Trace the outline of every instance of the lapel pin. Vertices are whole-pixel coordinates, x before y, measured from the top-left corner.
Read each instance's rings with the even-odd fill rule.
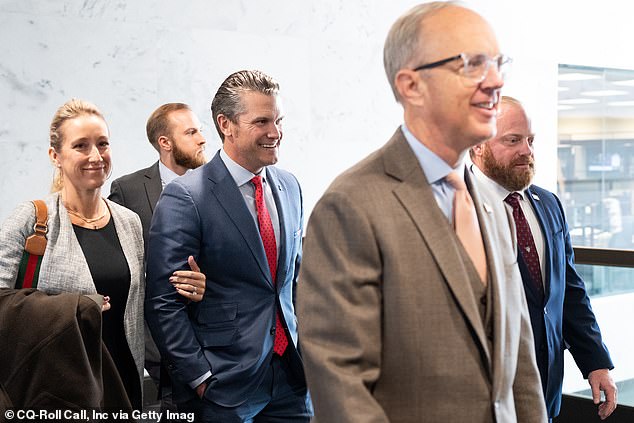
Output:
[[[491,207],[488,203],[483,203],[484,210],[488,213],[489,213],[489,214],[493,212],[492,208]]]
[[[534,199],[538,201],[540,201],[540,199],[538,195],[533,193],[531,194]]]

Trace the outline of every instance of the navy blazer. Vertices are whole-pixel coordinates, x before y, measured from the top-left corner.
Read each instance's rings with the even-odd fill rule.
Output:
[[[277,304],[281,309],[283,326],[292,340],[287,350],[297,377],[304,378],[302,363],[297,350],[297,325],[293,299],[301,257],[303,210],[300,186],[293,175],[269,165],[266,170],[278,211],[281,231],[276,282],[272,280],[257,224],[248,209],[240,190],[217,153],[209,163],[178,178],[166,186],[154,211],[148,242],[146,319],[174,381],[174,397],[177,402],[187,401],[196,394],[189,384],[210,370],[212,374],[204,397],[223,406],[232,407],[244,403],[261,382],[272,356]],[[183,258],[193,254],[207,280],[204,298],[200,303],[187,303],[167,281],[174,270],[189,269]]]
[[[614,368],[609,353],[602,341],[600,330],[591,307],[584,283],[575,268],[573,251],[568,227],[562,206],[556,195],[532,184],[526,191],[527,196],[534,209],[542,231],[545,243],[543,264],[544,282],[544,296],[543,303],[539,300],[524,260],[519,255],[518,262],[524,284],[534,337],[537,356],[537,362],[540,372],[548,414],[551,419],[559,414],[564,366],[564,351],[567,346],[585,379],[592,370]]]

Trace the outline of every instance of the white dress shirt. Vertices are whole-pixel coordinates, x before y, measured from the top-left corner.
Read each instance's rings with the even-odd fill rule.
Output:
[[[543,282],[545,279],[545,267],[544,260],[545,246],[544,235],[535,211],[527,197],[528,193],[524,190],[516,191],[520,196],[520,205],[528,223],[534,240],[538,255]],[[498,200],[504,202],[505,199],[511,192],[484,174],[475,164],[471,164],[471,169],[478,183],[486,189],[488,193]],[[539,201],[538,197],[534,195],[534,200]],[[508,207],[512,206],[504,203]]]

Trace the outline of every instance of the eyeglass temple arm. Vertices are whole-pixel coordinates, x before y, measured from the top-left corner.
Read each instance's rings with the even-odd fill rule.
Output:
[[[458,59],[462,58],[462,54],[461,54],[454,56],[438,61],[423,65],[417,67],[412,70],[414,71],[418,71],[431,68],[437,67]]]

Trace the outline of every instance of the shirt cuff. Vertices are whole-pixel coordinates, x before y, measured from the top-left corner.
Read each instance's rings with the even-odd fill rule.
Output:
[[[206,380],[212,375],[211,371],[207,371],[207,372],[198,378],[188,384],[192,389],[194,389]]]

